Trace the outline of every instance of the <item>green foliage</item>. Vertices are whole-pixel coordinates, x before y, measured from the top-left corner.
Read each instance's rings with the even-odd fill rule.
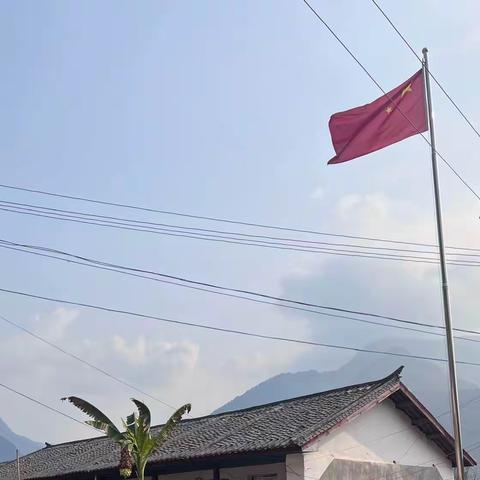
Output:
[[[122,433],[109,418],[93,405],[86,401],[77,397],[67,397],[62,399],[70,402],[86,414],[92,419],[84,422],[96,428],[102,430],[107,436],[120,445],[122,449],[122,455],[120,463],[120,473],[123,479],[131,475],[131,469],[126,468],[128,463],[128,455],[133,459],[139,480],[143,480],[145,468],[148,460],[155,450],[161,447],[169,437],[176,425],[186,413],[190,412],[191,404],[184,405],[177,410],[161,428],[159,434],[153,435],[151,431],[151,414],[149,408],[142,402],[132,398],[137,408],[137,412],[134,412],[122,421],[124,430]]]
[[[106,435],[116,442],[120,442],[122,435],[112,421],[102,412],[92,404],[78,397],[71,396],[71,397],[62,398],[63,401],[67,400],[93,419],[85,422],[97,429],[104,431]]]

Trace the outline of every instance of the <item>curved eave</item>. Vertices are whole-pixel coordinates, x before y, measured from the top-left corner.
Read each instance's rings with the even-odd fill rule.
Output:
[[[452,462],[452,466],[456,467],[455,454],[455,443],[453,438],[430,412],[404,384],[400,383],[398,389],[391,393],[389,397],[394,403],[396,407],[410,417],[411,423],[423,432],[431,441],[437,445]],[[475,466],[477,462],[468,452],[464,450],[464,464],[466,467]]]

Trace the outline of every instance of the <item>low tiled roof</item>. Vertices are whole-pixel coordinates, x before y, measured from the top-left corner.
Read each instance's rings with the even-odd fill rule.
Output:
[[[241,410],[181,421],[170,439],[151,458],[150,464],[182,461],[253,452],[298,451],[311,439],[326,432],[356,414],[369,405],[385,398],[400,388],[400,369],[383,379]],[[21,479],[67,478],[72,473],[103,471],[117,468],[120,450],[112,441],[105,437],[102,437],[50,446],[21,458]],[[14,479],[16,472],[14,463],[0,465],[0,479]],[[154,431],[160,427],[153,427]]]

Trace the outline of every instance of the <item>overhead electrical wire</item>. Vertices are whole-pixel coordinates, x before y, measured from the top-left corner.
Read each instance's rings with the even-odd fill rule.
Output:
[[[199,286],[209,287],[230,292],[253,295],[272,300],[291,303],[298,305],[312,307],[346,313],[381,318],[394,321],[408,323],[408,321],[396,317],[375,313],[343,308],[334,306],[302,301],[268,294],[251,290],[228,287],[219,284],[190,279],[185,277],[168,274],[156,271],[125,266],[96,259],[66,251],[48,247],[16,242],[0,238],[0,246],[5,245],[19,247],[57,254],[89,262],[108,267],[119,268],[136,272],[150,274]],[[422,323],[416,323],[414,324],[425,326],[436,326]],[[437,325],[436,327],[442,329],[445,327]]]
[[[0,387],[26,399],[49,410],[53,412],[69,419],[84,426],[99,432],[104,432],[97,429],[80,420],[76,419],[76,418],[65,413],[55,408],[36,399],[31,396],[17,390],[3,383],[0,383]]]
[[[465,121],[476,135],[480,138],[480,134],[479,130],[475,127],[471,121],[464,112],[454,100],[445,88],[431,71],[430,68],[428,71],[430,76],[446,97]],[[415,50],[410,43],[391,19],[382,8],[376,0],[371,0],[371,1],[381,14],[387,21],[403,42],[407,47],[410,50],[420,63],[422,63],[422,59]]]
[[[45,212],[61,216],[78,219],[86,218],[108,223],[112,220],[112,224],[150,228],[160,231],[179,233],[184,231],[188,233],[194,233],[209,236],[208,234],[216,234],[240,237],[245,237],[249,240],[253,238],[256,241],[271,240],[283,242],[290,242],[304,244],[311,248],[319,248],[315,245],[321,245],[323,249],[326,246],[357,248],[371,250],[384,250],[388,252],[419,253],[423,254],[438,255],[438,251],[398,248],[347,243],[329,242],[287,237],[279,237],[240,232],[201,228],[197,227],[138,220],[138,219],[95,214],[94,213],[48,207],[41,205],[8,201],[0,199],[0,206],[5,207],[40,213]],[[480,257],[480,249],[475,253],[448,253],[448,255],[471,257]]]
[[[6,390],[47,409],[52,412],[60,415],[86,427],[102,433],[102,431],[96,429],[90,425],[51,406],[42,402],[28,394],[19,391],[3,383],[0,383],[0,387]],[[404,428],[376,438],[371,441],[377,442],[386,438],[408,431],[410,428]],[[467,449],[471,450],[479,448],[479,442],[475,442],[465,447]],[[348,447],[342,450],[344,452],[355,448],[357,447]],[[474,398],[465,404],[460,405],[463,407],[475,400]],[[447,411],[437,416],[441,416],[450,412]],[[424,464],[434,460],[432,459],[424,462]]]
[[[307,244],[347,247],[410,253],[438,254],[438,251],[427,251],[423,250],[364,245],[358,244],[332,242],[286,237],[277,237],[240,232],[211,229],[180,225],[138,220],[136,219],[95,214],[88,212],[82,212],[42,206],[34,204],[30,204],[0,200],[0,206],[5,207],[13,207],[28,211],[45,212],[54,214],[71,216],[73,218],[84,218],[93,219],[99,221],[119,221],[122,223],[113,223],[137,226],[148,228],[164,227],[157,230],[162,231],[173,231],[164,229],[166,228],[173,229],[204,234],[209,233],[251,238],[263,240],[263,239]],[[467,254],[465,253],[453,254],[457,256],[480,256],[480,249],[478,249],[479,254]]]
[[[335,32],[332,28],[320,15],[314,7],[310,4],[308,0],[302,0],[307,7],[324,26],[337,41],[365,73],[370,79],[380,90],[384,95],[388,96],[388,94],[368,70],[352,51]],[[480,196],[443,155],[436,149],[435,150],[437,155],[454,174],[475,197],[480,201]],[[432,147],[431,143],[423,133],[419,131],[407,116],[398,108],[399,113],[408,121],[426,143],[431,147]]]
[[[174,225],[164,225],[172,228],[161,228],[154,226],[146,226],[142,224],[151,222],[144,222],[128,219],[115,218],[119,221],[104,220],[98,215],[82,212],[63,211],[59,209],[49,209],[48,207],[32,206],[25,207],[21,206],[9,206],[4,208],[4,202],[0,201],[0,211],[15,213],[23,213],[27,212],[37,214],[41,217],[62,220],[79,220],[84,223],[101,226],[124,227],[129,230],[152,233],[167,234],[177,234],[173,236],[195,235],[195,237],[187,237],[207,240],[212,239],[232,240],[242,242],[246,245],[277,245],[301,249],[300,251],[318,251],[322,252],[333,251],[344,251],[348,253],[370,254],[370,253],[382,255],[386,257],[403,257],[407,258],[433,260],[425,257],[392,254],[383,252],[366,252],[355,250],[338,250],[327,246],[350,247],[355,248],[378,249],[375,247],[351,244],[342,244],[327,242],[318,242],[299,239],[290,239],[278,237],[272,237],[224,231],[200,229],[193,227],[189,227]],[[384,247],[377,248],[381,250],[394,250],[414,253],[435,254],[437,252],[401,249],[392,249]],[[319,243],[326,246],[318,247],[314,245],[298,245],[294,243],[283,243],[285,242]],[[470,257],[480,256],[476,254],[452,254]],[[49,210],[56,210],[52,214]],[[207,231],[217,233],[203,233]],[[252,238],[238,238],[239,236]],[[267,241],[269,239],[280,241]]]
[[[183,284],[168,280],[164,280],[122,270],[93,264],[86,263],[75,260],[70,260],[43,253],[33,252],[16,247],[0,245],[1,248],[28,253],[35,255],[54,259],[89,267],[113,272],[168,284],[224,296],[272,306],[310,313],[310,314],[321,315],[330,318],[340,318],[370,325],[423,333],[436,336],[444,337],[443,334],[420,329],[416,328],[390,324],[343,315],[323,312],[309,308],[283,304],[270,301],[247,297],[240,295],[227,293],[206,288]],[[480,342],[479,340],[467,337],[455,336],[456,339],[474,342]],[[408,320],[403,322],[410,323]]]
[[[233,329],[200,323],[184,321],[117,308],[51,297],[10,289],[0,288],[0,292],[45,301],[75,306],[128,316],[152,320],[173,325],[185,326],[212,331],[237,335],[241,336],[294,344],[320,347],[330,349],[351,351],[362,353],[397,357],[439,362],[446,363],[446,359],[439,357],[426,356],[394,352],[378,350],[312,341],[281,336],[257,333],[244,330]],[[480,363],[457,360],[457,365],[475,366],[480,367]],[[475,332],[476,334],[480,334],[480,332]]]
[[[443,334],[420,329],[389,324],[339,314],[339,312],[388,320],[399,323],[443,330],[442,326],[373,313],[300,301],[249,290],[233,288],[211,283],[193,280],[183,277],[166,274],[150,270],[124,266],[50,248],[18,243],[0,239],[0,247],[12,250],[89,267],[124,274],[177,286],[248,301],[301,311],[313,314],[359,322],[371,325],[417,332],[444,337]],[[456,339],[475,342],[480,342],[480,340],[466,337],[456,336]],[[326,312],[312,309],[312,308],[330,311]],[[50,254],[56,254],[67,258],[58,257]]]
[[[24,295],[40,299],[78,305],[83,307],[100,309],[124,314],[144,317],[179,324],[211,329],[223,332],[232,333],[276,340],[286,341],[305,344],[322,346],[329,348],[338,348],[374,354],[389,355],[445,362],[447,360],[433,357],[426,357],[388,352],[377,351],[352,347],[330,345],[307,341],[257,334],[235,330],[177,321],[163,318],[119,310],[115,310],[107,308],[38,296],[21,292],[16,292],[4,289],[0,289],[2,292]],[[191,218],[196,218],[267,228],[271,228],[306,233],[319,233],[300,229],[294,229],[235,221],[224,219],[220,219],[213,217],[205,217],[175,212],[161,211],[122,204],[98,201],[93,202],[101,204],[119,206],[126,208],[137,208],[142,210],[153,211],[166,214],[183,216]],[[160,400],[113,376],[107,372],[72,354],[52,343],[1,316],[0,317],[6,322],[22,330],[47,344],[68,355],[122,383],[174,409],[174,407]],[[50,410],[83,425],[87,425],[81,421],[8,386],[0,383],[0,386],[8,390]],[[309,7],[360,66],[375,84],[383,91],[381,87],[360,62],[333,31],[324,21],[307,1],[303,0],[305,4]],[[480,137],[480,133],[478,131],[451,97],[431,72],[429,72],[435,82],[464,119],[476,134]],[[339,236],[345,238],[355,238],[401,244],[429,246],[436,246],[433,244],[420,244],[416,242],[405,242],[354,236],[325,233],[318,234],[324,235]],[[421,59],[405,38],[385,13],[375,0],[371,0],[387,20],[408,47],[421,62]],[[440,157],[453,172],[472,193],[480,200],[480,197],[444,157],[437,152]],[[53,194],[56,196],[86,201],[93,201],[87,198],[66,196],[58,194]],[[280,301],[292,302],[291,300],[280,299],[276,297],[260,294],[260,295]],[[17,188],[21,190],[50,195],[50,193],[27,189]],[[304,243],[321,243],[326,244],[326,242],[316,242],[296,239],[296,241]],[[462,364],[480,366],[480,365],[472,362],[460,362],[456,362]],[[450,247],[465,250],[477,251],[479,249],[474,249],[459,247]],[[255,237],[255,235],[236,233],[237,235],[242,236]],[[359,248],[372,249],[376,247],[362,246],[358,246]],[[258,295],[255,293],[244,291],[241,293],[246,293],[250,295]],[[1,185],[0,186],[6,188],[12,188],[11,186]],[[221,287],[210,285],[216,288],[224,289],[226,287]],[[161,275],[157,273],[145,272],[150,274]],[[181,229],[189,227],[175,226]],[[309,305],[319,308],[325,308],[314,305]],[[439,327],[434,325],[425,325],[432,327]],[[377,249],[387,249],[378,246]],[[424,253],[436,253],[434,252],[421,252]],[[294,301],[293,303],[304,303]],[[138,222],[141,223],[151,223],[149,222]],[[114,266],[121,268],[127,268],[125,267]],[[189,281],[187,280],[181,279],[181,281]],[[97,218],[102,216],[95,215]],[[292,239],[284,239],[290,241]],[[479,334],[480,332],[473,332]]]
[[[140,393],[161,404],[167,407],[175,410],[175,407],[137,387],[129,383],[107,371],[84,359],[79,356],[68,351],[62,347],[50,341],[36,333],[0,314],[0,319],[12,326],[62,353],[67,356],[110,378],[114,381]]]
[[[333,248],[310,246],[307,248],[288,243],[276,242],[272,242],[264,240],[259,241],[250,239],[246,241],[242,238],[199,233],[170,230],[166,229],[137,227],[117,222],[91,221],[79,216],[58,214],[60,213],[52,214],[30,208],[18,207],[5,208],[0,207],[0,211],[63,221],[131,231],[135,231],[177,237],[239,245],[251,246],[282,250],[331,255],[350,257],[418,263],[429,264],[438,264],[438,260],[430,257],[421,257],[414,255],[399,255],[381,252],[367,252],[356,250],[348,250],[343,248],[337,249]],[[480,261],[469,260],[461,258],[447,261],[450,265],[476,267],[480,266]]]
[[[23,398],[52,412],[60,415],[84,426],[99,432],[104,433],[103,431],[96,429],[90,425],[51,406],[40,401],[32,396],[19,391],[5,384],[0,383],[0,387]],[[410,428],[404,428],[376,438],[372,439],[371,442],[377,442],[384,439],[410,430]],[[479,442],[475,442],[465,447],[465,449],[472,450],[478,449],[480,446]],[[432,458],[418,465],[419,466],[424,465],[433,461],[437,458]],[[345,452],[357,448],[354,446],[340,450],[341,452]],[[447,462],[442,462],[435,465],[447,464]],[[296,472],[292,470],[292,473],[296,474]]]
[[[75,217],[71,215],[49,214],[31,209],[0,208],[1,211],[70,222],[124,230],[141,232],[167,236],[185,238],[231,244],[301,252],[336,255],[361,258],[369,258],[387,260],[410,261],[416,263],[438,263],[436,260],[424,257],[417,259],[415,256],[383,254],[375,254],[368,252],[363,252],[340,249],[312,247],[308,248],[279,242],[271,242],[250,240],[246,241],[240,238],[224,236],[198,234],[188,232],[156,229],[132,226],[115,222],[90,221],[80,217]],[[461,266],[476,265],[475,262],[467,261],[454,262]]]
[[[0,188],[42,195],[52,197],[86,202],[106,206],[110,206],[135,210],[182,217],[186,218],[233,224],[250,227],[307,234],[319,236],[324,236],[336,238],[343,238],[401,245],[406,245],[422,247],[433,247],[438,248],[437,244],[388,239],[379,237],[363,236],[320,231],[302,228],[281,226],[269,224],[251,222],[231,219],[209,216],[196,215],[188,213],[157,209],[149,207],[110,201],[106,201],[92,198],[63,194],[54,192],[5,184],[0,184]],[[480,252],[478,248],[451,246],[446,247],[450,249]]]

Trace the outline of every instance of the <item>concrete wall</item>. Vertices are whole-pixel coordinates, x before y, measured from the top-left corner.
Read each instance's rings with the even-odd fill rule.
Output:
[[[369,462],[362,462],[349,460],[335,459],[331,463],[323,475],[321,480],[335,480],[339,479],[346,480],[443,480],[435,467],[404,466],[393,464]]]
[[[441,450],[429,440],[425,436],[419,429],[411,425],[409,417],[394,407],[393,401],[387,400],[358,417],[351,422],[312,442],[304,449],[303,460],[297,455],[287,455],[286,468],[287,480],[299,480],[299,473],[303,473],[305,478],[309,480],[320,479],[334,458],[366,462],[375,462],[427,467],[435,465],[443,479],[447,480],[453,479],[453,471],[450,463]]]
[[[264,475],[277,474],[276,480],[320,480],[335,459],[349,460],[359,462],[355,471],[364,473],[366,463],[370,472],[378,471],[380,476],[368,476],[364,478],[356,476],[357,480],[404,480],[396,475],[386,473],[393,472],[401,465],[419,467],[414,470],[402,469],[410,480],[432,479],[436,477],[420,467],[435,467],[443,480],[453,480],[453,472],[450,462],[439,448],[432,442],[417,428],[411,425],[409,417],[397,409],[390,400],[384,400],[381,404],[328,434],[310,442],[305,448],[303,453],[287,455],[286,462],[273,464],[220,469],[220,480],[251,480],[251,475]],[[159,476],[159,480],[213,480],[213,470],[204,470]],[[333,480],[331,470],[323,480]],[[338,480],[347,480],[343,474],[338,476]],[[339,468],[344,468],[348,464],[344,462]],[[419,475],[412,475],[416,470]]]

